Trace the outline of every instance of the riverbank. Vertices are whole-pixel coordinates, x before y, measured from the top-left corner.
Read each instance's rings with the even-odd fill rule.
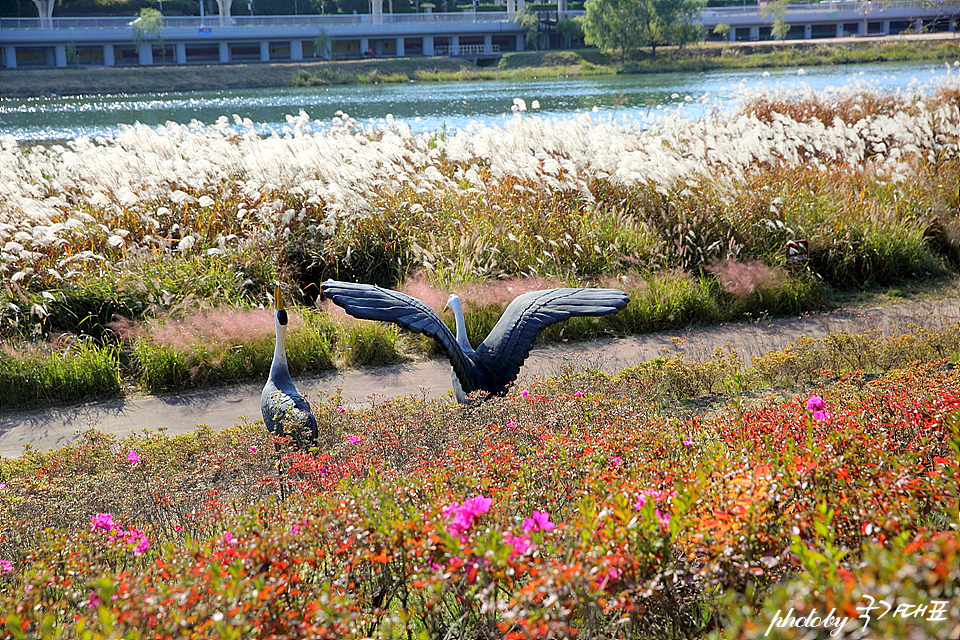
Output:
[[[392,58],[357,61],[134,67],[0,70],[0,98],[29,98],[55,94],[60,96],[181,92],[188,91],[249,89],[365,83],[498,80],[631,73],[702,71],[724,68],[750,68],[864,63],[890,61],[923,60],[951,64],[960,57],[960,38],[951,33],[888,36],[890,37],[729,43],[711,42],[678,50],[661,49],[655,58],[640,50],[624,64],[593,49],[513,53],[504,55],[497,67],[478,67],[467,60],[433,57]]]

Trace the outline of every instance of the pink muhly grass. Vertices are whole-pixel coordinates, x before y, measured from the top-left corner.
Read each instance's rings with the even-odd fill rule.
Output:
[[[408,279],[399,290],[418,299],[439,311],[444,308],[448,297],[451,293],[458,295],[466,307],[480,309],[490,306],[499,306],[504,308],[515,298],[525,293],[564,285],[555,278],[548,279],[538,276],[532,276],[508,280],[497,280],[481,284],[472,284],[460,285],[453,291],[443,291],[421,272]]]
[[[269,339],[274,335],[275,327],[273,312],[269,309],[236,309],[225,308],[196,313],[179,320],[169,319],[164,321],[148,320],[143,332],[159,345],[179,350],[188,350],[197,344],[237,344]],[[299,324],[301,318],[292,310],[287,310],[291,329]]]
[[[762,262],[754,261],[743,263],[731,260],[707,267],[718,276],[723,287],[728,292],[738,296],[745,296],[753,293],[759,288],[773,288],[780,284],[787,278],[782,268],[768,266]]]

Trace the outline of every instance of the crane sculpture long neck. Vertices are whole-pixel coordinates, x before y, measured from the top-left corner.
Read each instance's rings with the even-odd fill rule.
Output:
[[[456,337],[458,344],[463,352],[472,355],[474,351],[469,341],[466,329],[464,315],[463,315],[461,302],[458,296],[452,294],[448,297],[447,306],[454,312],[456,327]]]
[[[273,361],[271,368],[271,378],[282,377],[289,377],[289,374],[285,350],[285,340],[287,329],[288,317],[283,305],[282,295],[278,286],[275,292],[275,309],[274,313],[276,334],[275,349]]]

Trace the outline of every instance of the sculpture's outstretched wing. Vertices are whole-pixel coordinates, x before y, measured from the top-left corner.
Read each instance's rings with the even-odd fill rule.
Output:
[[[405,294],[371,285],[328,280],[321,284],[322,294],[353,316],[363,319],[391,322],[416,333],[423,333],[434,339],[446,352],[465,393],[469,393],[477,389],[473,364],[458,344],[452,332],[437,314],[425,303]]]
[[[529,354],[534,341],[539,333],[548,326],[575,316],[601,316],[615,313],[627,305],[630,299],[625,292],[615,289],[587,288],[558,288],[523,294],[512,301],[492,331],[476,350],[475,360],[489,391],[498,392],[515,380],[523,363]]]

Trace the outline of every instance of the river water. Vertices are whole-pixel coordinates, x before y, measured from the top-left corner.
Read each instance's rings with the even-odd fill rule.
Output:
[[[511,117],[521,99],[528,112],[549,118],[568,118],[589,110],[603,117],[631,119],[644,118],[679,109],[696,118],[717,108],[728,108],[750,91],[768,89],[799,91],[849,87],[861,83],[888,91],[928,88],[947,75],[960,73],[960,63],[952,65],[913,62],[815,67],[805,69],[733,70],[532,80],[397,84],[95,96],[0,99],[0,137],[11,136],[19,140],[46,140],[115,135],[123,125],[160,126],[168,122],[187,124],[194,120],[210,125],[223,115],[231,119],[234,114],[253,122],[256,131],[263,135],[286,130],[288,116],[296,116],[302,109],[311,119],[311,128],[323,128],[341,111],[360,121],[381,122],[388,118],[402,121],[415,131],[458,130],[473,123],[498,124]]]

